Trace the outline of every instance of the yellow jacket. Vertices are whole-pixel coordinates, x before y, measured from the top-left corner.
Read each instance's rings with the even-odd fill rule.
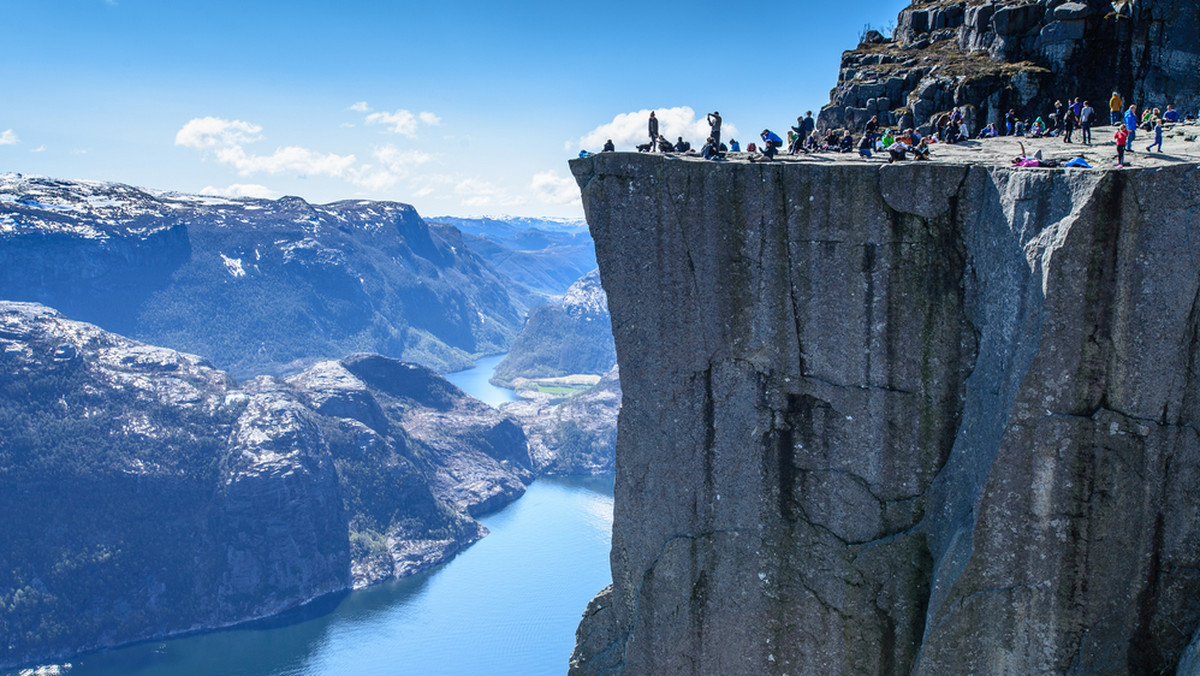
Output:
[[[1123,106],[1123,101],[1115,92],[1110,101],[1110,111],[1118,112],[1122,110]]]

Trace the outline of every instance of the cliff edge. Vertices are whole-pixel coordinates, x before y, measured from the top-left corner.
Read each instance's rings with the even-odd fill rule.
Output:
[[[1200,173],[1193,164],[1120,171],[1025,170],[960,164],[706,163],[627,153],[606,153],[570,162],[582,192],[612,317],[623,392],[618,434],[611,586],[591,602],[579,630],[572,673],[874,674],[1147,674],[1175,671],[1200,623],[1200,440],[1197,436],[1200,315]]]

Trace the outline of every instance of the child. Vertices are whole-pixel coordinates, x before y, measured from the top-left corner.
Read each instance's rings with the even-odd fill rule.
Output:
[[[1163,142],[1163,124],[1161,119],[1156,119],[1154,129],[1154,142],[1147,148],[1147,152],[1149,152],[1156,146],[1159,148],[1158,152],[1163,152],[1162,144]]]
[[[1125,124],[1121,124],[1117,129],[1114,135],[1118,157],[1118,167],[1124,166],[1125,162],[1124,156],[1125,152],[1125,145],[1129,136],[1128,128]]]

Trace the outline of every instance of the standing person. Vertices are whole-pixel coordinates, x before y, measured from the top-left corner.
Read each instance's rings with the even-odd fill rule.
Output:
[[[1064,116],[1065,106],[1061,100],[1056,100],[1054,107],[1055,112],[1051,116],[1052,130],[1057,132],[1061,129],[1064,121]]]
[[[875,142],[875,138],[877,134],[879,125],[877,115],[873,115],[867,122],[864,129],[864,135],[872,146]]]
[[[650,149],[652,153],[657,144],[659,133],[659,123],[654,111],[651,111],[649,115],[648,126],[648,132],[650,139]]]
[[[1073,101],[1070,106],[1076,116],[1077,120],[1081,119],[1082,111],[1083,106],[1081,102],[1080,97],[1076,97]]]
[[[1121,119],[1121,111],[1123,107],[1123,101],[1117,92],[1114,91],[1110,100],[1110,125],[1118,125]]]
[[[1082,142],[1086,145],[1091,145],[1092,137],[1091,129],[1095,122],[1095,110],[1090,106],[1090,102],[1084,100],[1082,110],[1080,116],[1080,121],[1082,138]]]
[[[1159,153],[1163,152],[1162,144],[1163,142],[1163,124],[1161,119],[1156,119],[1154,129],[1154,142],[1147,148],[1147,152],[1150,152],[1156,145],[1158,148]]]
[[[789,154],[794,155],[798,154],[803,148],[804,142],[807,136],[805,130],[806,126],[803,117],[798,116],[796,125],[791,127],[790,134],[795,134],[789,148]]]
[[[1136,129],[1139,123],[1137,112],[1137,108],[1135,104],[1131,104],[1125,113],[1124,122],[1127,133],[1126,151],[1134,152],[1133,144],[1136,139]]]
[[[1006,135],[1010,136],[1014,135],[1017,121],[1017,117],[1014,109],[1010,109],[1005,116]]]
[[[716,146],[720,147],[721,127],[722,119],[719,112],[715,111],[707,116],[707,120],[711,128],[711,132],[710,134],[713,138]]]
[[[1123,166],[1125,163],[1125,153],[1127,140],[1129,136],[1129,132],[1127,128],[1124,124],[1120,124],[1114,136],[1116,142],[1116,146],[1118,158],[1118,166]]]
[[[806,111],[806,115],[803,121],[804,131],[805,129],[805,135],[810,135],[816,130],[815,123],[811,110]]]
[[[1068,107],[1068,108],[1065,114],[1064,129],[1064,143],[1072,143],[1072,136],[1077,125],[1078,119],[1073,107]]]

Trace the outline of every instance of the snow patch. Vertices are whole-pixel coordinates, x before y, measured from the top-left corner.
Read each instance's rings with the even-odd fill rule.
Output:
[[[233,277],[237,278],[247,276],[242,264],[241,258],[230,258],[221,253],[220,255],[228,271]]]

